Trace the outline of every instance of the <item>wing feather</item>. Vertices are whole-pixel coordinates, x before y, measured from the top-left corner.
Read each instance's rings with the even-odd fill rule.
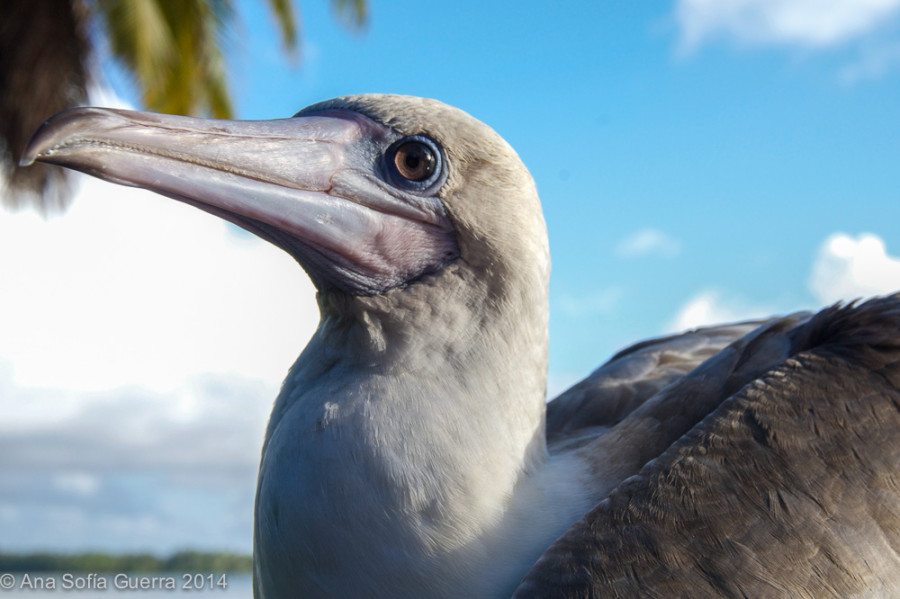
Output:
[[[547,550],[526,577],[514,597],[809,597],[900,596],[900,295],[826,309],[812,318],[774,320],[725,348],[675,384],[641,404],[623,423],[640,411],[663,420],[675,406],[690,411],[695,423],[640,465],[635,475],[621,479],[606,499]],[[705,379],[694,390],[712,394],[711,410],[695,409],[678,387],[693,378]]]

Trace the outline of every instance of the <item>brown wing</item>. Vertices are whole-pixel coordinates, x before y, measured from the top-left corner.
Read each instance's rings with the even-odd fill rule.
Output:
[[[785,318],[753,321],[701,328],[681,334],[648,340],[634,345],[618,353],[589,376],[566,391],[547,405],[547,439],[552,451],[567,450],[606,434],[643,404],[668,387],[681,383],[686,376],[707,360],[719,354],[728,346],[736,343],[745,345],[764,331],[782,331],[808,319],[810,313],[799,313]]]
[[[622,480],[606,499],[547,550],[525,578],[515,597],[807,597],[900,596],[900,332],[900,295],[852,306],[829,308],[804,323],[780,330],[770,324],[741,347],[731,346],[683,379],[684,389],[671,388],[643,404],[622,423],[643,411],[641,420],[663,422],[672,417],[688,425],[661,427],[667,430],[686,428],[686,433],[645,461],[635,476]],[[708,416],[689,398],[694,390],[713,395]],[[632,431],[650,430],[635,423]]]

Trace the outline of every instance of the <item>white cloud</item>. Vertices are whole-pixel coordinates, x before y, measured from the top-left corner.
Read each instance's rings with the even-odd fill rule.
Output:
[[[46,221],[31,212],[0,213],[0,292],[4,308],[0,315],[0,359],[11,363],[15,382],[24,386],[89,390],[106,389],[136,383],[155,389],[176,389],[193,373],[235,373],[277,384],[314,329],[318,316],[311,284],[293,260],[272,246],[234,230],[220,220],[184,205],[138,190],[87,180],[69,213]]]
[[[54,482],[58,488],[64,491],[78,495],[91,496],[97,494],[99,487],[99,479],[95,476],[82,472],[66,472],[57,476]]]
[[[809,287],[818,302],[822,304],[829,304],[839,300],[849,300],[860,297],[884,294],[900,290],[900,259],[889,255],[882,239],[872,234],[863,234],[856,238],[843,233],[835,233],[826,239],[818,251],[809,280]]]
[[[735,322],[767,317],[777,312],[768,306],[754,305],[738,298],[725,297],[717,291],[705,290],[696,294],[683,305],[666,327],[666,332],[678,332],[703,326]]]
[[[644,228],[621,240],[615,248],[616,255],[622,257],[636,257],[654,254],[666,257],[673,257],[680,253],[681,247],[679,243],[660,230],[653,228]]]
[[[888,20],[900,14],[900,0],[678,0],[676,7],[676,19],[680,28],[682,49],[690,50],[712,39],[724,38],[751,45],[790,45],[808,48],[821,48],[860,38],[878,29]]]

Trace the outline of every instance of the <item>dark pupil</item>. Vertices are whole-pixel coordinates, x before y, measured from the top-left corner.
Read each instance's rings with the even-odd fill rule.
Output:
[[[417,142],[410,142],[399,147],[395,156],[395,163],[401,175],[405,178],[412,181],[422,181],[428,178],[434,171],[434,157],[430,149],[422,144]]]
[[[412,170],[417,170],[422,157],[418,151],[414,150],[406,154],[405,163],[408,168]]]

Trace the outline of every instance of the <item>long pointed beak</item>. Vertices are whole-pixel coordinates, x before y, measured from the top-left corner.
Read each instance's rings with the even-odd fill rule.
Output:
[[[267,121],[222,121],[99,108],[76,108],[53,117],[34,135],[23,156],[23,165],[37,160],[68,167],[117,183],[146,188],[188,203],[229,220],[279,246],[299,260],[319,289],[336,288],[351,294],[381,293],[434,271],[458,255],[454,230],[438,198],[414,196],[393,188],[379,176],[379,152],[398,136],[390,129],[355,112],[339,110],[293,118]]]

